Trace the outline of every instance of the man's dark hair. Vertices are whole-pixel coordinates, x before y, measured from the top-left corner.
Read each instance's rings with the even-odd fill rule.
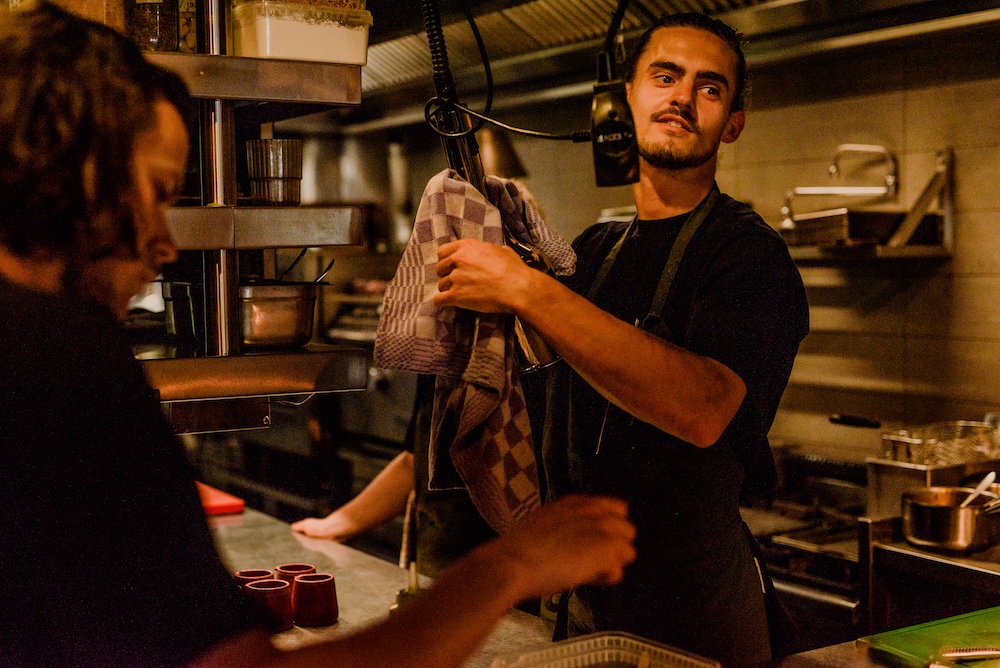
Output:
[[[124,250],[135,253],[136,234],[130,202],[134,190],[132,159],[137,136],[154,126],[156,99],[165,99],[186,116],[190,103],[186,86],[178,76],[148,62],[135,44],[109,27],[73,15],[45,1],[24,4],[0,17],[0,244],[17,255],[26,256],[39,251],[60,254],[73,264]]]
[[[746,62],[742,47],[741,36],[737,31],[721,21],[699,13],[677,13],[662,17],[642,34],[622,66],[622,79],[626,82],[631,82],[636,75],[637,63],[646,49],[653,33],[658,29],[673,27],[689,27],[704,30],[718,37],[732,49],[737,58],[736,79],[734,83],[734,94],[730,111],[743,111],[746,94]]]

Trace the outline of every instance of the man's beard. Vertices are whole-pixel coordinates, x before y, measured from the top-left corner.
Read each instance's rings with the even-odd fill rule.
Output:
[[[671,170],[678,170],[697,167],[702,165],[709,161],[715,154],[715,150],[707,150],[703,152],[681,152],[671,147],[640,140],[638,147],[640,156],[648,163],[654,167]]]
[[[671,170],[678,170],[700,166],[710,160],[715,155],[715,149],[711,149],[701,153],[689,152],[685,153],[666,145],[659,145],[639,139],[638,144],[639,155],[648,163],[654,167]],[[693,133],[697,136],[701,134],[700,127],[690,113],[685,110],[674,108],[668,110],[657,112],[651,115],[651,122],[657,122],[661,118],[669,114],[681,116],[691,126]]]

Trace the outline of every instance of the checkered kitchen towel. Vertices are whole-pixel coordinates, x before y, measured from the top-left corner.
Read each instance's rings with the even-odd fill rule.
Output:
[[[439,309],[431,302],[439,281],[435,271],[438,246],[458,238],[473,238],[503,245],[502,223],[520,240],[534,243],[548,257],[558,275],[570,275],[575,269],[575,255],[569,245],[549,228],[513,182],[487,176],[488,199],[449,168],[429,180],[418,208],[413,233],[386,294],[376,337],[374,357],[375,367],[400,369],[437,376],[430,446],[430,486],[433,490],[464,486],[483,518],[500,533],[540,503],[536,465],[528,417],[519,378],[513,340],[513,317],[503,314],[478,314],[452,308]]]

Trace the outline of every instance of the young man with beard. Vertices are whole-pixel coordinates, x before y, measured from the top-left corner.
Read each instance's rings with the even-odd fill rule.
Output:
[[[542,456],[551,498],[579,491],[611,493],[626,499],[638,528],[637,559],[620,585],[605,590],[580,586],[569,600],[569,626],[577,632],[614,629],[628,631],[718,659],[728,666],[769,659],[770,649],[761,580],[743,529],[738,503],[742,491],[767,489],[775,483],[775,468],[767,437],[799,343],[808,331],[808,311],[802,282],[782,240],[753,210],[717,191],[715,176],[719,145],[736,141],[744,127],[745,62],[737,34],[726,25],[697,13],[664,17],[641,38],[623,71],[640,150],[640,179],[633,187],[638,216],[633,222],[593,225],[574,242],[579,269],[565,284],[525,266],[509,248],[461,239],[439,248],[437,304],[491,312],[512,312],[543,336],[563,360],[550,374]]]

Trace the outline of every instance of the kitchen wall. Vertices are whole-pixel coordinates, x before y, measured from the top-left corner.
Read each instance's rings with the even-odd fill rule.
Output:
[[[951,146],[955,157],[955,250],[950,260],[850,262],[800,265],[811,307],[812,330],[802,346],[772,432],[773,441],[797,444],[807,452],[856,459],[878,453],[880,431],[830,424],[830,413],[858,414],[881,420],[885,429],[940,420],[977,419],[1000,409],[1000,153],[1000,59],[995,28],[834,53],[780,65],[752,67],[753,93],[747,127],[739,141],[722,149],[718,179],[724,191],[753,205],[772,227],[780,223],[784,192],[794,186],[832,184],[827,168],[839,143],[867,143],[888,146],[899,162],[900,192],[888,207],[908,208],[932,175],[936,151]],[[515,136],[513,141],[530,174],[523,180],[543,204],[551,224],[570,239],[595,220],[602,208],[631,204],[630,188],[599,189],[594,187],[589,145],[553,142]],[[589,99],[563,100],[538,109],[504,109],[502,97],[494,116],[516,125],[559,133],[589,127]],[[435,139],[424,129],[404,133],[414,205],[424,182],[446,165]],[[849,162],[841,184],[879,185],[884,169],[876,163]],[[370,136],[369,161],[380,163],[385,137]],[[821,198],[795,200],[796,211],[814,210],[831,203]]]

